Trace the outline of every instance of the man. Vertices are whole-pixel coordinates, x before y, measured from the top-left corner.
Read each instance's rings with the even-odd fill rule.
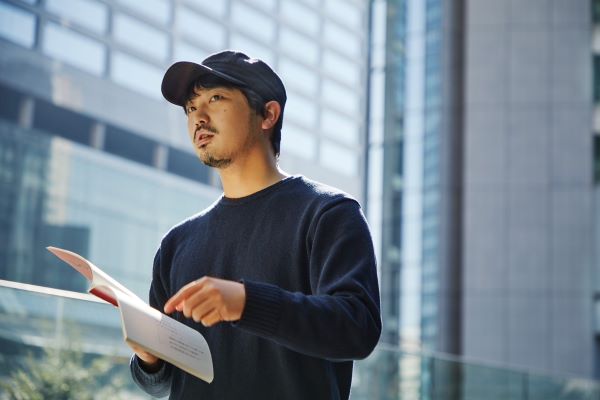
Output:
[[[132,378],[146,392],[155,396],[170,395],[170,399],[348,399],[354,360],[368,356],[379,339],[381,327],[375,257],[367,224],[357,202],[344,193],[300,176],[290,176],[279,169],[277,163],[286,95],[283,83],[267,64],[238,52],[225,51],[210,56],[200,64],[180,62],[170,66],[163,79],[162,92],[167,100],[184,108],[187,118],[189,136],[199,160],[218,170],[224,193],[214,204],[171,229],[163,239],[155,256],[149,304],[202,333],[210,346],[213,358],[214,380],[208,384],[136,347],[131,363]]]

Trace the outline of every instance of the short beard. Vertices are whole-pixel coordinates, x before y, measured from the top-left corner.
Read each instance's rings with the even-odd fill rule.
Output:
[[[206,165],[210,167],[217,168],[225,168],[231,164],[232,160],[232,159],[228,158],[220,159],[215,158],[211,155],[209,155],[205,158],[201,159],[202,162]]]
[[[201,161],[206,165],[210,167],[216,168],[223,169],[229,166],[232,162],[235,157],[235,154],[230,154],[228,158],[222,158],[220,159],[216,158],[212,155],[207,153],[204,157],[201,157]],[[243,144],[240,152],[244,153],[244,150],[250,149],[258,139],[259,134],[254,134],[250,133]],[[249,112],[248,120],[250,125],[252,122],[252,118],[253,114]],[[216,129],[211,132],[218,134]]]

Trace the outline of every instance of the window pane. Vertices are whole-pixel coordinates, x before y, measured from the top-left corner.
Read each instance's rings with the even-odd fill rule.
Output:
[[[354,176],[358,175],[358,158],[355,153],[348,149],[328,141],[323,141],[320,148],[320,163],[325,166],[334,170],[350,176]]]
[[[99,33],[103,33],[106,31],[107,19],[107,6],[96,1],[86,0],[46,0],[46,7],[49,11],[66,18]]]
[[[357,6],[347,0],[325,0],[325,10],[329,15],[345,25],[355,29],[362,27],[362,10]]]
[[[72,141],[86,145],[90,145],[90,135],[93,122],[91,119],[78,113],[59,107],[44,101],[38,100],[35,105],[35,109],[33,121],[33,127],[49,133],[60,136]]]
[[[324,37],[327,44],[332,47],[346,54],[356,60],[360,59],[362,52],[362,40],[351,32],[338,26],[330,21],[325,23],[324,30]]]
[[[199,63],[206,58],[210,54],[207,51],[186,43],[182,41],[178,41],[175,43],[174,54],[174,61],[190,61]]]
[[[106,49],[102,44],[94,40],[52,23],[48,23],[45,30],[43,50],[46,54],[99,76],[103,74],[106,54]]]
[[[21,103],[23,98],[21,94],[6,87],[0,85],[0,119],[6,119],[12,122],[18,122],[20,107],[21,109]]]
[[[35,16],[21,9],[4,3],[0,3],[0,36],[15,43],[29,48],[33,46],[35,38]]]
[[[106,134],[104,148],[106,152],[140,163],[151,166],[153,165],[155,143],[151,140],[126,130],[109,125],[106,128]]]
[[[315,102],[294,93],[288,93],[288,97],[285,108],[285,114],[286,118],[293,120],[304,126],[311,127],[315,126],[317,118],[317,109]]]
[[[170,19],[170,6],[168,0],[146,0],[142,1],[136,0],[119,0],[120,3],[131,9],[155,20],[165,25]]]
[[[316,94],[318,87],[318,77],[315,72],[308,68],[304,67],[298,63],[283,57],[279,63],[278,69],[281,75],[283,81],[286,87],[293,87],[299,89],[299,90],[308,94]]]
[[[305,131],[291,124],[286,124],[282,132],[282,139],[281,143],[282,153],[283,158],[287,152],[309,160],[315,158],[316,148],[316,138]]]
[[[275,36],[275,24],[272,19],[250,7],[240,3],[235,3],[232,8],[232,19],[234,24],[251,35],[261,39],[267,43],[271,43]]]
[[[352,60],[340,56],[330,51],[324,51],[323,58],[323,66],[326,71],[333,76],[344,81],[346,83],[352,86],[358,85],[360,82],[360,66]]]
[[[330,80],[325,80],[323,85],[322,92],[323,99],[331,105],[336,107],[337,109],[345,111],[351,114],[357,113],[359,108],[360,93],[349,89]]]
[[[593,134],[593,170],[594,182],[597,186],[600,181],[600,136],[597,134]]]
[[[326,109],[322,114],[321,121],[321,130],[328,136],[336,139],[350,145],[359,145],[359,122],[351,119],[334,111]]]
[[[186,178],[205,183],[209,183],[210,179],[209,171],[209,167],[205,166],[194,154],[173,148],[169,148],[169,153],[168,157],[167,170],[170,172]]]
[[[318,62],[319,54],[319,48],[313,41],[302,35],[286,28],[281,28],[280,45],[282,50],[300,60],[311,64],[315,64]]]
[[[250,39],[244,36],[237,34],[232,34],[231,39],[231,44],[230,48],[240,51],[252,58],[258,58],[264,61],[270,65],[274,65],[275,57],[273,51],[266,47],[262,46]]]
[[[196,9],[201,10],[204,14],[204,12],[212,14],[221,17],[225,16],[227,8],[227,0],[217,0],[219,1],[211,0],[186,0],[188,4],[195,6]]]
[[[138,91],[151,97],[158,99],[162,98],[160,87],[163,75],[163,71],[160,69],[136,59],[122,53],[114,52],[112,59],[111,77],[114,81],[134,90]]]
[[[142,52],[161,60],[166,59],[168,48],[168,42],[166,34],[157,29],[136,20],[123,14],[117,14],[114,19],[114,35],[117,40],[134,48]]]
[[[177,11],[177,28],[182,32],[191,40],[197,41],[201,43],[212,52],[223,49],[225,43],[225,32],[222,25],[218,24],[208,17],[204,16],[192,11],[188,8],[184,7],[180,7]]]
[[[596,0],[592,0],[592,19],[593,23],[597,24],[600,23],[600,1]]]
[[[313,35],[317,35],[319,31],[319,18],[318,14],[309,8],[298,3],[298,0],[283,0],[281,6],[281,12],[287,23],[296,27]]]

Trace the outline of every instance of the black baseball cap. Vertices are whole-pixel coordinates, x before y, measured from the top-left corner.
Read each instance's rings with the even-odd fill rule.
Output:
[[[250,58],[245,53],[227,50],[210,55],[200,64],[184,61],[175,63],[169,67],[164,76],[161,87],[162,93],[166,100],[176,105],[184,106],[191,86],[195,81],[205,75],[213,75],[232,83],[252,90],[261,96],[266,102],[274,100],[278,102],[283,110],[287,98],[285,88],[279,76],[264,61],[254,58]]]

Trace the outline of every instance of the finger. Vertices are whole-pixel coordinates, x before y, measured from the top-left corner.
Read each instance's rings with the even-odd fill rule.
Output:
[[[180,311],[188,318],[192,318],[195,310],[203,310],[201,315],[205,314],[208,309],[213,308],[209,304],[211,297],[206,287],[203,287],[197,292],[192,295],[182,302],[182,307],[176,308]]]
[[[176,306],[177,311],[183,311],[184,315],[189,318],[193,310],[197,307],[201,306],[201,304],[209,300],[214,304],[219,304],[222,300],[222,296],[219,289],[212,280],[207,280],[196,292],[190,295],[181,303],[182,307]],[[202,314],[204,314],[207,306],[202,306]]]
[[[191,316],[196,322],[200,322],[203,317],[207,315],[214,310],[219,306],[211,299],[207,299],[196,307],[191,311]]]
[[[173,296],[165,303],[164,308],[164,312],[168,314],[173,312],[179,304],[198,289],[198,288],[203,286],[206,280],[206,276],[200,279],[189,283],[183,287]]]
[[[220,314],[217,309],[213,309],[207,314],[202,317],[200,321],[204,326],[209,327],[214,325],[222,321],[222,318]]]
[[[204,278],[193,281],[189,283],[184,286],[174,295],[165,303],[164,309],[166,313],[169,313],[179,309],[179,305],[191,294],[194,293],[197,288],[202,286],[204,282]]]
[[[140,359],[147,363],[153,363],[157,361],[159,357],[157,357],[151,353],[148,352],[136,345],[126,341],[126,343],[137,355]]]
[[[136,355],[143,361],[149,364],[153,364],[157,362],[159,359],[159,358],[152,354],[144,351],[140,352],[136,352]]]

